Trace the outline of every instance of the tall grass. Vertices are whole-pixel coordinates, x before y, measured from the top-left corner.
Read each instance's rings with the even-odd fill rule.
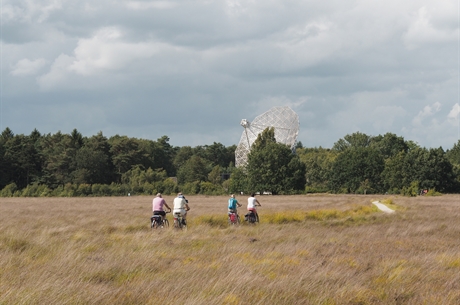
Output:
[[[259,211],[261,224],[232,227],[227,225],[225,197],[190,196],[189,229],[185,231],[149,228],[151,197],[115,198],[20,198],[0,199],[0,304],[291,304],[458,304],[460,300],[460,230],[458,206],[460,198],[456,196],[426,197],[398,197],[378,198],[381,202],[392,199],[392,205],[402,208],[390,216],[380,212],[371,205],[373,199],[366,196],[263,196],[259,198],[263,206]]]

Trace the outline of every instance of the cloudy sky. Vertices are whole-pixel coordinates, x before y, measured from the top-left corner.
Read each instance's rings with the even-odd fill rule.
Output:
[[[243,129],[239,122],[244,118],[250,120],[274,106],[289,106],[300,116],[299,140],[307,147],[331,147],[337,140],[357,131],[371,135],[394,133],[427,148],[440,146],[449,150],[459,138],[459,2],[451,0],[263,0],[184,0],[178,1],[120,0],[1,0],[1,98],[0,129],[8,127],[16,134],[29,134],[36,127],[41,133],[70,132],[75,128],[85,136],[92,136],[101,131],[108,137],[116,134],[155,140],[166,134],[174,146],[209,145],[216,141],[228,146],[239,142]]]

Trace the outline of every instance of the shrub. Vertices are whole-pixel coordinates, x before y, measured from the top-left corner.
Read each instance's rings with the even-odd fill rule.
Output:
[[[429,196],[439,196],[443,195],[441,193],[436,191],[434,187],[433,189],[431,189],[424,195]]]
[[[110,196],[111,194],[111,187],[105,184],[93,184],[92,188],[92,192],[94,196]],[[115,184],[114,183],[113,188],[118,189],[119,187]]]
[[[0,195],[2,197],[13,197],[14,192],[17,190],[17,185],[14,183],[12,183],[7,185],[1,190]]]
[[[327,187],[325,186],[318,185],[316,186],[306,186],[305,189],[305,193],[327,193],[329,191]]]
[[[162,182],[157,182],[158,184],[158,191],[159,191],[167,195],[174,194],[178,192],[178,186],[176,182],[171,178],[167,178]]]
[[[195,181],[193,182],[189,182],[184,184],[182,188],[182,192],[188,194],[198,194],[200,190],[200,183],[199,181]]]
[[[420,188],[419,186],[419,182],[417,181],[412,181],[409,187],[403,187],[401,191],[401,195],[406,196],[413,197],[417,196]]]
[[[73,184],[67,183],[64,187],[64,189],[62,193],[61,194],[62,197],[72,197],[76,196],[76,191],[78,187],[79,186],[77,186]]]
[[[91,185],[89,184],[79,184],[75,192],[75,195],[78,196],[87,196],[91,195]]]
[[[40,185],[36,182],[32,184],[27,186],[26,188],[22,189],[21,193],[21,197],[38,197],[41,192],[39,191],[44,189],[42,188],[47,186],[43,186],[40,190]]]
[[[200,184],[200,194],[211,195],[220,195],[225,193],[223,187],[220,185],[214,184],[210,182],[206,182],[202,181]]]

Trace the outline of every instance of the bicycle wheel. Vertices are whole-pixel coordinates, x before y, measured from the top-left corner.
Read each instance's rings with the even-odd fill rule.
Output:
[[[255,224],[257,220],[256,215],[254,213],[250,213],[248,216],[248,223],[251,224]]]
[[[182,227],[182,221],[180,217],[175,217],[174,220],[174,228],[179,229],[183,228]]]
[[[231,214],[230,215],[230,221],[231,225],[238,225],[239,221],[238,223],[238,215],[234,213],[233,213]]]

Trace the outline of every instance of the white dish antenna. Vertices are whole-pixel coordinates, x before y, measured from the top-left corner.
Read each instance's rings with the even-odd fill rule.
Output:
[[[262,114],[256,117],[253,122],[243,119],[240,124],[244,129],[239,143],[235,152],[235,167],[247,166],[247,156],[249,153],[252,145],[257,138],[258,134],[260,133],[268,127],[274,127],[276,141],[287,145],[292,149],[294,149],[296,143],[299,130],[299,121],[298,116],[289,106],[285,106],[281,107],[274,107]]]

